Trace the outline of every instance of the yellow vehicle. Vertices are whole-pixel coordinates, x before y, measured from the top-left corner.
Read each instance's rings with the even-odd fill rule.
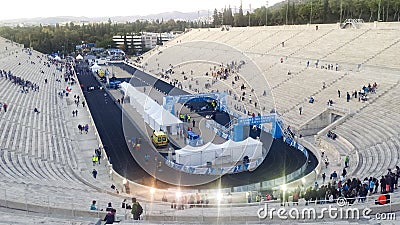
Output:
[[[152,136],[151,137],[153,144],[157,147],[166,147],[168,144],[168,139],[166,134],[162,131],[154,131]]]
[[[97,72],[98,76],[101,78],[105,76],[105,72],[103,70],[99,69]]]

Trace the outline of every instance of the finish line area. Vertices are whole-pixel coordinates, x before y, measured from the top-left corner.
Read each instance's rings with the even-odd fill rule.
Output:
[[[122,97],[120,92],[116,90],[110,90],[99,89],[89,92],[85,91],[85,95],[101,138],[114,169],[118,173],[130,180],[141,184],[163,188],[174,186],[153,178],[155,174],[156,176],[167,171],[171,168],[167,160],[158,153],[157,160],[151,153],[147,158],[158,162],[163,161],[160,166],[155,166],[149,161],[149,167],[153,167],[150,171],[154,173],[153,175],[149,175],[140,165],[138,157],[132,157],[130,148],[133,147],[126,144],[125,140],[127,137],[126,128],[122,129],[122,127],[127,125],[126,121],[133,121],[126,116],[135,110],[130,109],[128,104],[118,104],[116,100]],[[271,135],[257,128],[257,133],[248,125],[249,135],[255,135],[259,134],[261,142],[271,145],[271,147],[263,162],[253,171],[249,171],[233,174],[226,174],[216,181],[194,186],[194,188],[209,188],[222,187],[229,188],[238,187],[270,180],[282,177],[282,175],[288,175],[302,168],[302,173],[306,173],[307,167],[304,166],[306,161],[304,154],[284,143],[283,139],[273,139]],[[133,71],[135,69],[125,64],[118,64],[119,67],[135,73],[133,85],[138,89],[143,88],[165,91],[175,92],[181,94],[187,94],[172,88],[169,84],[153,78],[145,73]],[[84,87],[92,86],[97,87],[101,86],[98,80],[87,71],[85,65],[79,65],[77,69],[82,71],[79,80]],[[149,140],[148,135],[135,128],[137,124],[128,123],[129,129],[133,133],[127,135],[141,138],[140,149],[153,148],[152,144]],[[111,93],[115,101],[109,103],[105,103],[104,98],[104,94]],[[218,112],[215,119],[226,118]],[[219,142],[224,141],[220,136],[213,134]],[[149,81],[155,84],[151,87],[148,85]],[[155,95],[156,91],[151,91],[150,96]],[[154,97],[156,101],[161,102],[160,98]],[[134,123],[140,118],[133,118]],[[126,113],[121,113],[122,107]],[[107,116],[107,120],[101,119]],[[210,129],[208,133],[214,133]],[[285,177],[282,181],[288,181]],[[308,167],[312,167],[309,162]]]

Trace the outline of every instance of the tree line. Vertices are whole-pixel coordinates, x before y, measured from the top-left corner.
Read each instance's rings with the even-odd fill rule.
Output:
[[[247,12],[243,13],[243,7],[241,4],[237,12],[232,12],[232,7],[227,7],[220,11],[214,9],[212,27],[219,27],[222,25],[227,25],[236,27],[274,25],[282,25],[287,24],[292,25],[312,23],[332,23],[343,22],[346,18],[357,19],[362,19],[366,22],[378,21],[387,22],[400,21],[400,0],[286,0],[272,7],[263,6],[254,10],[252,13]]]
[[[84,43],[95,43],[97,47],[119,47],[128,51],[127,46],[115,46],[111,38],[115,35],[127,36],[126,35],[136,35],[142,32],[159,32],[184,31],[188,28],[220,27],[226,25],[238,27],[251,26],[294,24],[321,23],[335,23],[344,21],[346,18],[361,19],[367,22],[378,21],[388,22],[400,20],[400,0],[287,0],[270,7],[264,6],[256,9],[252,12],[247,11],[245,13],[241,4],[238,10],[227,7],[219,12],[216,8],[212,16],[212,22],[207,22],[210,20],[200,21],[159,20],[149,21],[138,20],[134,22],[118,23],[113,23],[110,19],[106,22],[101,23],[78,25],[71,23],[62,26],[58,24],[54,25],[22,27],[24,26],[8,27],[0,27],[0,35],[6,38],[25,45],[41,52],[46,53],[62,52],[70,53],[75,51],[75,46]]]
[[[110,19],[108,22],[84,24],[82,25],[77,25],[71,22],[64,25],[59,24],[42,26],[44,25],[26,27],[22,26],[10,27],[6,26],[0,27],[0,36],[22,44],[26,47],[30,47],[41,52],[49,54],[49,53],[62,52],[67,54],[75,51],[75,46],[87,43],[94,43],[98,48],[119,47],[126,51],[126,46],[116,46],[112,39],[113,36],[118,35],[122,36],[133,35],[140,35],[141,32],[160,32],[183,31],[187,28],[192,27],[197,27],[194,22],[184,21],[176,21],[172,20],[164,21],[157,20],[153,21],[140,21],[121,23],[113,23]]]

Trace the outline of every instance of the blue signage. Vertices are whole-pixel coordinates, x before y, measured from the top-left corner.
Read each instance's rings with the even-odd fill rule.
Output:
[[[272,114],[268,115],[259,116],[251,117],[247,117],[239,118],[238,121],[238,125],[244,126],[259,125],[265,123],[271,123],[275,121],[276,115],[277,114]]]

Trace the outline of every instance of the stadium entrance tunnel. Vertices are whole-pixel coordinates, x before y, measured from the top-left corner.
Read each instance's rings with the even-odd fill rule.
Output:
[[[326,109],[326,110],[310,119],[300,126],[298,130],[298,134],[304,136],[308,136],[315,135],[319,133],[323,133],[330,129],[330,127],[335,126],[343,122],[349,115],[349,110],[347,109],[343,109],[332,107],[330,107]]]

